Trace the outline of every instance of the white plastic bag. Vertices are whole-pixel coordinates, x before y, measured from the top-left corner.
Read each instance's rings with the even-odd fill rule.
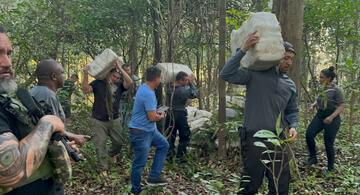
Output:
[[[211,120],[207,118],[200,118],[196,120],[189,123],[189,128],[190,126],[191,131],[194,131],[201,128],[205,125],[206,125],[207,122]]]
[[[199,129],[206,125],[208,121],[210,121],[211,116],[212,118],[212,113],[205,110],[200,110],[194,107],[193,107],[187,106],[189,107],[186,107],[188,115],[188,116],[187,120],[191,130],[192,131]]]
[[[188,117],[187,121],[190,122],[197,120],[201,118],[206,118],[210,119],[212,117],[212,113],[205,110],[200,110],[194,107],[193,107],[187,106],[189,107],[186,107],[188,115]]]
[[[256,13],[252,13],[248,20],[243,23],[241,27],[237,30],[233,30],[231,34],[231,46],[232,54],[235,54],[237,48],[241,48],[250,34],[257,31],[256,35],[260,37],[259,43],[256,44],[255,47],[247,51],[246,55],[243,57],[240,63],[242,67],[245,67],[254,70],[265,70],[273,66],[278,65],[284,54],[285,50],[283,44],[283,39],[281,33],[281,28],[277,19],[275,15],[271,13],[265,12],[260,12]]]
[[[188,74],[189,75],[193,74],[190,68],[186,65],[174,63],[160,63],[156,65],[160,70],[161,68],[161,82],[166,83],[170,82],[175,81],[176,75],[180,72],[182,71]]]
[[[118,57],[111,49],[105,49],[100,55],[96,56],[89,66],[90,67],[89,72],[89,74],[97,79],[105,79],[107,75],[115,66],[113,63],[114,60],[118,60],[119,64],[122,65],[124,64],[122,57]]]

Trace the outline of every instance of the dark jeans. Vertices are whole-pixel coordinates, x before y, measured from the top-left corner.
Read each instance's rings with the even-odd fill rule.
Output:
[[[178,131],[179,133],[179,144],[177,150],[176,156],[177,158],[181,158],[187,151],[187,147],[190,141],[190,137],[191,133],[190,128],[187,121],[187,111],[185,110],[183,111],[172,111],[172,113],[167,115],[166,122],[166,135],[167,135],[170,147],[170,151],[169,154],[174,154],[175,152],[175,142],[177,134]]]
[[[276,175],[276,178],[279,178],[278,183],[278,191],[280,195],[288,195],[289,183],[291,178],[290,174],[289,161],[286,149],[281,150],[280,148],[274,149],[273,145],[259,138],[254,138],[253,135],[258,131],[251,131],[243,129],[240,129],[241,133],[241,153],[244,166],[242,174],[242,178],[240,186],[243,190],[238,194],[252,195],[256,194],[261,186],[263,181],[264,175],[266,176],[269,182],[268,185],[269,190],[268,195],[276,195],[276,190],[274,180],[272,172]],[[260,160],[268,160],[270,159],[267,153],[262,153],[267,149],[253,145],[255,144],[253,143],[259,141],[265,143],[269,150],[275,150],[276,153],[271,155],[271,159],[276,159],[274,169],[272,167],[272,162],[266,165],[271,168],[268,170]]]
[[[165,137],[157,130],[149,132],[141,130],[135,129],[130,129],[130,138],[131,144],[133,151],[133,159],[131,173],[132,192],[137,193],[141,191],[141,176],[144,168],[146,164],[148,158],[148,154],[152,146],[156,146],[156,150],[149,178],[156,179],[160,176],[163,169],[166,157],[169,147],[169,145]]]
[[[324,130],[324,140],[326,151],[328,162],[328,166],[329,170],[334,168],[335,155],[334,146],[335,138],[340,126],[341,122],[340,115],[335,118],[334,118],[331,124],[326,124],[323,122],[324,118],[320,116],[319,112],[313,119],[307,129],[306,134],[306,140],[310,157],[311,158],[316,158],[316,147],[315,138],[317,134]]]
[[[56,183],[51,177],[50,179],[44,180],[40,179],[28,184],[21,187],[17,188],[6,194],[7,195],[63,195],[64,191],[63,184]]]

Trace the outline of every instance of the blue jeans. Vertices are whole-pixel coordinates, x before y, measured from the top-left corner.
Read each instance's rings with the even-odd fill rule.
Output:
[[[145,131],[136,129],[130,129],[130,139],[132,147],[133,153],[133,158],[131,174],[132,192],[137,193],[141,191],[141,177],[142,173],[147,161],[148,156],[151,146],[155,146],[156,150],[149,178],[153,179],[157,179],[161,174],[165,161],[169,147],[167,139],[157,130],[150,132]]]

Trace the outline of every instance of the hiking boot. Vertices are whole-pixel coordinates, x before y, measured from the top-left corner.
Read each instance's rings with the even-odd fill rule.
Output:
[[[186,158],[182,157],[177,157],[175,161],[177,164],[186,164],[187,162]]]
[[[174,150],[172,149],[170,149],[167,154],[166,160],[167,162],[172,163],[176,154]]]
[[[336,174],[336,169],[332,167],[333,168],[328,168],[323,171],[323,174],[328,177],[330,177],[334,176],[335,172]]]
[[[121,149],[110,149],[112,150],[108,151],[108,156],[112,157],[111,158],[116,156],[119,155],[120,155],[121,151]]]
[[[310,166],[314,164],[318,164],[316,163],[318,162],[316,158],[310,157],[305,163],[306,166]]]
[[[149,178],[148,177],[147,184],[147,185],[152,186],[163,186],[167,184],[168,183],[166,179],[160,176],[161,177],[155,178],[157,179]]]
[[[137,192],[136,192],[132,190],[131,189],[131,194],[138,195],[142,192],[141,191]]]

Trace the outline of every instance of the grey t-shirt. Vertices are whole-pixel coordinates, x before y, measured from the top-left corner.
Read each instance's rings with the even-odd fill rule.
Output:
[[[344,99],[342,91],[342,89],[333,83],[332,83],[324,89],[325,90],[321,92],[317,98],[317,108],[321,110],[325,110],[326,109],[331,110],[335,110],[340,104],[344,103]]]
[[[64,123],[65,119],[65,115],[59,100],[58,99],[55,92],[49,89],[48,87],[44,86],[36,86],[31,89],[30,94],[39,102],[44,102],[48,105],[52,107],[52,112],[53,110],[54,115],[58,116]]]
[[[220,73],[220,77],[226,81],[235,84],[246,85],[246,98],[245,105],[244,126],[250,130],[275,130],[278,117],[282,114],[283,124],[287,126],[296,128],[298,124],[299,111],[297,101],[296,87],[294,83],[287,75],[279,73],[276,67],[261,71],[254,71],[240,67],[240,61],[245,54],[241,51],[239,51],[224,66]]]

